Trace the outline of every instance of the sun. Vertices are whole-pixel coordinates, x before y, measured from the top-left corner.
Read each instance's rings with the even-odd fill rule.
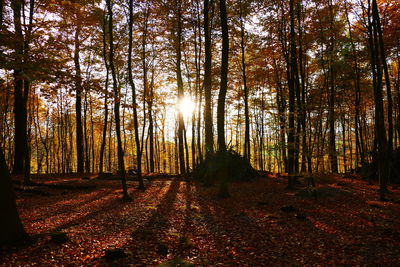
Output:
[[[194,102],[189,98],[191,97],[185,96],[180,100],[178,104],[178,108],[179,112],[181,112],[184,117],[189,117],[192,115],[195,108],[195,102]]]

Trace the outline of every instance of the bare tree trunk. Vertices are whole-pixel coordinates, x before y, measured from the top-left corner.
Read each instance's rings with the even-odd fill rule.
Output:
[[[219,0],[222,37],[222,46],[221,69],[221,75],[219,95],[218,99],[217,112],[217,122],[218,144],[218,150],[223,152],[226,151],[225,134],[225,101],[227,90],[228,77],[229,53],[229,37],[227,19],[226,4],[225,0]]]
[[[181,66],[181,50],[182,28],[182,17],[181,19],[182,14],[181,5],[182,5],[181,0],[175,0],[176,15],[175,36],[176,61],[176,73],[177,77],[178,97],[178,102],[182,101],[184,96],[183,87],[182,73]],[[178,112],[178,138],[179,160],[180,174],[183,175],[187,172],[186,171],[184,145],[184,128],[185,128],[184,124],[183,115],[181,109]]]
[[[74,40],[74,54],[75,76],[75,81],[76,101],[75,105],[76,117],[76,140],[77,162],[77,173],[84,173],[84,156],[83,137],[82,114],[82,79],[81,72],[79,55],[80,51],[80,42],[79,38],[81,30],[81,20],[79,17],[79,11],[75,10],[76,22],[76,26]]]
[[[145,189],[145,188],[142,176],[142,168],[141,164],[142,158],[142,148],[140,140],[140,134],[139,129],[138,118],[136,92],[135,84],[134,84],[132,72],[132,52],[133,32],[132,34],[133,28],[133,0],[129,0],[129,37],[128,60],[128,78],[132,91],[132,101],[133,107],[134,125],[135,139],[136,149],[137,171],[137,177],[139,181],[139,189]]]
[[[103,58],[106,69],[106,75],[104,98],[104,120],[103,127],[102,140],[100,149],[99,162],[99,173],[102,173],[103,171],[104,154],[105,150],[106,142],[107,129],[108,119],[108,105],[107,103],[108,99],[108,95],[109,73],[109,66],[107,60],[107,51],[106,46],[107,48],[106,39],[106,16],[104,16],[103,21]]]
[[[25,155],[27,152],[27,101],[24,97],[24,80],[23,76],[24,72],[23,68],[24,50],[24,39],[21,22],[21,13],[23,2],[22,0],[11,1],[11,5],[13,12],[13,17],[15,32],[15,56],[14,82],[14,124],[15,130],[14,157],[13,174],[24,174],[24,163]]]
[[[246,73],[245,50],[245,32],[243,9],[242,4],[240,7],[240,28],[241,30],[240,35],[241,37],[240,42],[241,54],[242,76],[243,82],[244,100],[245,122],[245,126],[244,149],[244,158],[248,159],[250,161],[251,157],[250,142],[250,123],[249,112],[248,95],[247,80]]]
[[[388,161],[387,166],[389,166],[389,177],[390,175],[390,169],[392,157],[393,147],[393,104],[391,88],[390,77],[388,69],[385,51],[381,22],[380,21],[379,10],[377,4],[375,0],[373,2],[373,15],[375,12],[375,21],[376,25],[375,26],[377,30],[379,41],[378,40],[379,46],[382,66],[384,71],[384,73],[387,97],[387,116],[388,126],[387,159]]]
[[[213,131],[212,126],[213,128],[212,109],[212,96],[211,92],[212,80],[211,74],[212,75],[211,69],[212,61],[211,40],[211,36],[210,17],[209,12],[212,1],[204,0],[204,24],[205,46],[205,54],[204,77],[204,98],[205,104],[204,109],[205,131],[205,147],[206,159],[211,154],[212,154],[214,150]]]
[[[338,171],[338,167],[336,147],[336,142],[335,119],[335,70],[333,64],[335,49],[335,43],[333,33],[333,27],[334,21],[333,8],[331,0],[328,0],[329,11],[330,21],[330,36],[329,40],[330,42],[329,47],[330,45],[329,56],[329,74],[328,109],[329,133],[329,156],[331,172],[336,174]]]
[[[379,15],[376,5],[376,1],[372,0],[372,22],[371,19],[371,8],[370,1],[368,1],[368,37],[370,53],[371,67],[372,71],[374,92],[375,112],[375,123],[376,147],[378,163],[378,171],[380,187],[380,192],[379,197],[381,201],[385,200],[385,196],[387,176],[388,175],[386,162],[387,148],[387,144],[384,114],[382,86],[382,74],[381,57],[380,53],[377,29],[377,18]]]
[[[290,9],[289,13],[290,17],[290,45],[291,49],[290,66],[290,70],[288,80],[289,78],[289,117],[288,140],[288,171],[289,175],[288,180],[288,188],[293,188],[293,179],[289,176],[295,172],[295,139],[294,135],[295,127],[295,115],[294,117],[295,109],[295,80],[294,69],[297,68],[297,64],[295,54],[295,42],[294,19],[294,5],[293,0],[290,0]]]
[[[124,162],[124,152],[122,146],[121,134],[120,123],[120,91],[118,87],[115,67],[114,64],[114,55],[113,32],[113,16],[112,5],[111,0],[106,0],[107,7],[108,11],[109,33],[110,50],[109,51],[109,63],[112,75],[113,82],[114,98],[114,111],[117,140],[118,164],[119,175],[121,176],[121,180],[123,192],[123,200],[129,200],[131,199],[128,193],[127,189],[126,180],[126,176]]]

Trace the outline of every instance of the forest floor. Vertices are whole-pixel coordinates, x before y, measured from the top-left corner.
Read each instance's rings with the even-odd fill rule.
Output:
[[[251,182],[235,183],[230,185],[231,198],[216,199],[216,188],[206,188],[197,183],[171,179],[158,179],[146,182],[146,191],[136,190],[137,182],[128,182],[132,202],[120,201],[121,193],[119,181],[94,179],[83,180],[79,177],[50,177],[33,180],[38,183],[52,184],[58,186],[36,186],[29,190],[17,191],[17,202],[21,218],[28,233],[35,238],[35,242],[24,247],[0,252],[0,266],[82,266],[90,265],[113,266],[152,266],[179,257],[197,266],[324,266],[329,265],[394,266],[400,264],[400,189],[389,187],[388,202],[377,202],[377,185],[368,185],[365,181],[331,176],[317,177],[318,198],[310,197],[306,190],[287,190],[284,179],[268,176]],[[105,250],[118,247],[124,251],[124,257],[111,261],[105,257]],[[61,231],[67,234],[68,240],[61,244],[50,240],[48,232]]]

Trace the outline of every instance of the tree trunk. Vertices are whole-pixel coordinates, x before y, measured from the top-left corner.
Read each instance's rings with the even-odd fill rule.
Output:
[[[140,135],[138,121],[138,115],[137,108],[138,106],[136,96],[136,90],[135,85],[133,80],[132,69],[132,52],[133,32],[132,34],[133,28],[133,0],[129,0],[129,37],[128,60],[128,78],[132,91],[132,98],[134,126],[135,138],[136,150],[137,172],[137,177],[139,181],[139,189],[143,189],[145,188],[142,176],[142,168],[141,164],[142,158],[142,148],[140,140]]]
[[[251,156],[250,147],[250,123],[249,112],[248,95],[247,80],[246,73],[245,50],[245,31],[243,14],[242,5],[240,8],[240,27],[241,31],[240,33],[241,39],[240,43],[241,53],[242,77],[243,81],[244,101],[245,121],[245,126],[244,149],[244,158],[248,159],[250,161]]]
[[[334,56],[335,44],[333,33],[333,28],[332,26],[334,22],[333,7],[331,1],[332,0],[328,0],[330,20],[330,42],[329,61],[328,59],[329,65],[329,78],[328,107],[329,136],[329,157],[331,172],[336,174],[338,171],[338,167],[336,147],[336,142],[335,119],[335,70],[333,64]]]
[[[177,79],[178,95],[177,100],[178,98],[178,103],[182,100],[184,96],[183,87],[182,73],[181,66],[181,50],[182,28],[181,0],[175,0],[176,15],[175,36],[176,61],[176,71]],[[179,158],[179,162],[180,174],[183,175],[186,173],[185,157],[184,146],[185,146],[184,139],[184,127],[185,129],[183,115],[181,109],[178,112],[178,142]]]
[[[113,14],[111,0],[106,0],[107,7],[108,11],[109,21],[109,40],[110,44],[109,57],[109,63],[112,75],[113,82],[114,98],[114,112],[117,141],[118,165],[119,175],[121,176],[121,180],[123,192],[123,200],[130,200],[130,198],[127,189],[126,180],[126,176],[124,162],[124,152],[122,146],[121,134],[120,123],[120,90],[118,87],[115,67],[114,64],[114,55],[113,32]]]
[[[99,173],[103,173],[104,158],[104,154],[106,143],[107,128],[108,120],[108,105],[107,103],[108,99],[108,95],[109,73],[109,67],[107,61],[107,57],[106,46],[107,48],[106,39],[106,16],[104,16],[103,21],[103,58],[106,69],[106,75],[104,98],[104,120],[103,127],[102,140],[100,149],[99,162]]]
[[[387,114],[388,128],[387,157],[388,161],[387,165],[390,168],[391,164],[393,147],[393,104],[391,88],[390,77],[388,69],[384,44],[383,37],[382,28],[379,15],[379,10],[377,4],[375,0],[373,2],[373,13],[375,13],[375,19],[376,27],[378,34],[379,42],[378,40],[382,65],[384,72],[385,81],[387,97]]]
[[[74,39],[74,47],[75,45],[74,54],[75,78],[76,104],[75,102],[76,120],[76,140],[77,162],[77,173],[84,173],[84,156],[83,137],[82,114],[82,79],[81,72],[79,55],[80,51],[80,42],[79,38],[81,30],[81,20],[79,17],[79,11],[75,11],[76,21],[76,27]]]
[[[24,97],[24,81],[23,76],[24,72],[23,68],[24,50],[24,39],[21,22],[21,13],[23,2],[22,0],[11,1],[11,5],[13,12],[13,18],[15,30],[15,58],[14,81],[14,124],[15,128],[14,151],[14,157],[13,174],[24,174],[24,163],[25,155],[27,152],[27,101]]]
[[[288,188],[293,188],[293,179],[289,176],[295,172],[295,138],[294,136],[295,126],[295,80],[294,69],[297,68],[297,64],[295,54],[295,42],[294,19],[294,5],[293,0],[290,0],[290,9],[289,13],[290,17],[290,45],[291,49],[290,66],[289,77],[288,75],[289,83],[289,117],[288,140],[288,171],[289,175],[288,180]]]
[[[211,74],[212,76],[211,68],[212,62],[211,39],[210,17],[209,15],[210,5],[212,4],[212,0],[209,3],[209,0],[204,0],[204,24],[205,46],[205,53],[204,76],[204,98],[205,104],[204,109],[205,131],[205,155],[207,159],[214,150],[213,132],[212,105],[212,96],[211,92],[212,80]]]
[[[0,212],[1,216],[0,223],[0,247],[3,246],[15,245],[27,240],[28,236],[25,231],[20,219],[17,208],[15,195],[11,179],[6,162],[4,156],[2,147],[0,145]]]
[[[226,2],[225,0],[219,0],[222,37],[222,46],[221,69],[221,74],[220,87],[218,99],[217,112],[217,122],[218,144],[218,150],[223,152],[226,151],[225,134],[225,101],[227,90],[228,67],[229,47],[229,37],[227,21]]]
[[[379,17],[379,13],[377,13],[376,2],[377,1],[373,0],[372,16],[372,20],[371,22],[370,9],[371,11],[370,0],[368,3],[368,38],[369,44],[371,65],[373,80],[375,111],[375,122],[376,148],[378,163],[378,171],[380,187],[380,192],[379,197],[381,201],[385,200],[385,196],[387,176],[387,167],[386,163],[387,147],[386,133],[384,115],[382,87],[382,74],[381,57],[380,53],[377,29],[377,17]]]

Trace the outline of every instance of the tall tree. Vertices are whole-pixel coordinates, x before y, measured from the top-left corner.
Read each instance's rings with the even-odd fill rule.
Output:
[[[386,183],[388,179],[387,150],[387,140],[385,123],[383,98],[382,87],[382,80],[383,76],[382,69],[383,56],[382,51],[380,48],[380,43],[378,35],[379,19],[379,12],[377,6],[376,0],[372,0],[372,22],[369,16],[368,18],[369,22],[369,39],[371,63],[373,78],[374,91],[375,113],[375,128],[378,159],[378,170],[380,186],[380,200],[385,200]],[[368,13],[370,13],[371,7],[370,1],[368,1]]]
[[[334,17],[333,5],[332,0],[328,0],[329,18],[330,23],[329,30],[330,34],[329,39],[329,58],[328,62],[329,66],[328,105],[328,112],[329,134],[329,156],[331,172],[336,173],[338,172],[338,165],[336,147],[336,142],[335,119],[335,87],[335,77],[336,73],[334,65],[335,51],[336,50],[335,43],[335,39],[333,26],[335,22]]]
[[[183,85],[181,64],[182,50],[181,46],[182,40],[182,4],[181,0],[175,0],[175,26],[174,24],[175,30],[175,41],[174,45],[176,54],[176,74],[177,78],[178,98],[178,103],[183,100],[184,94],[183,89]],[[186,172],[185,158],[184,149],[184,133],[185,129],[183,115],[182,110],[178,110],[178,145],[180,174],[185,174]]]
[[[227,90],[228,80],[229,50],[229,37],[227,20],[226,1],[224,0],[220,0],[219,2],[220,16],[222,36],[222,44],[221,67],[220,89],[219,92],[217,110],[217,122],[218,144],[218,151],[226,151],[225,132],[225,102]]]
[[[15,34],[15,39],[14,50],[15,54],[14,63],[14,120],[15,133],[14,156],[13,174],[24,174],[24,169],[25,155],[27,154],[28,150],[27,121],[27,100],[29,84],[28,86],[24,86],[24,68],[23,70],[25,56],[24,51],[25,43],[22,24],[21,21],[22,16],[21,12],[23,7],[24,1],[20,0],[11,0],[11,6],[13,13],[13,18]]]
[[[142,167],[141,163],[142,159],[142,148],[140,140],[140,136],[138,118],[137,106],[138,108],[137,100],[136,89],[132,73],[132,59],[133,25],[133,0],[129,0],[129,16],[128,25],[129,35],[128,58],[128,78],[130,86],[131,86],[132,94],[133,117],[134,123],[135,140],[136,150],[137,172],[137,177],[139,181],[139,189],[145,189],[142,176]]]
[[[250,117],[249,112],[248,93],[247,80],[246,71],[245,50],[246,46],[245,41],[245,24],[244,26],[245,15],[244,4],[241,0],[239,3],[239,11],[240,33],[240,38],[241,60],[242,75],[243,83],[244,102],[245,120],[245,127],[244,150],[244,157],[250,160],[251,157],[250,152]]]
[[[81,45],[80,36],[82,28],[82,20],[80,16],[80,4],[73,0],[74,10],[75,22],[74,47],[74,56],[75,76],[74,76],[76,99],[75,100],[76,124],[76,140],[77,162],[77,173],[84,173],[84,157],[83,136],[82,113],[82,95],[83,91],[82,84],[82,78],[80,62],[80,43]]]
[[[288,80],[289,86],[289,117],[288,140],[288,172],[289,174],[288,187],[291,188],[293,187],[293,181],[290,175],[295,172],[295,137],[294,133],[295,129],[295,90],[296,92],[295,71],[293,70],[297,69],[297,64],[295,40],[295,27],[294,23],[295,21],[294,4],[294,0],[290,0],[290,8],[289,12],[290,20],[290,45],[291,51],[289,71]]]
[[[212,63],[211,40],[210,13],[209,13],[212,2],[208,0],[204,0],[204,31],[205,41],[204,46],[205,52],[204,75],[204,99],[205,103],[204,108],[205,132],[205,137],[206,157],[213,153],[214,149],[213,133],[212,104],[212,96],[211,92],[212,82],[212,74],[211,69]]]
[[[106,15],[104,13],[102,26],[103,54],[103,59],[106,70],[106,78],[104,92],[104,122],[103,127],[102,140],[100,149],[99,162],[99,173],[103,172],[104,159],[104,155],[106,143],[107,128],[108,120],[108,96],[109,74],[109,66],[107,60],[107,53],[106,28],[107,18],[106,20]]]
[[[118,84],[114,62],[114,49],[113,26],[113,5],[112,0],[106,0],[107,8],[108,12],[109,42],[109,65],[111,70],[113,82],[114,98],[114,112],[117,141],[118,166],[118,171],[121,178],[122,187],[123,191],[123,200],[129,200],[131,199],[128,193],[127,189],[125,168],[124,159],[124,153],[122,145],[121,135],[120,116],[120,103],[121,99],[120,94],[120,89],[118,86]]]

